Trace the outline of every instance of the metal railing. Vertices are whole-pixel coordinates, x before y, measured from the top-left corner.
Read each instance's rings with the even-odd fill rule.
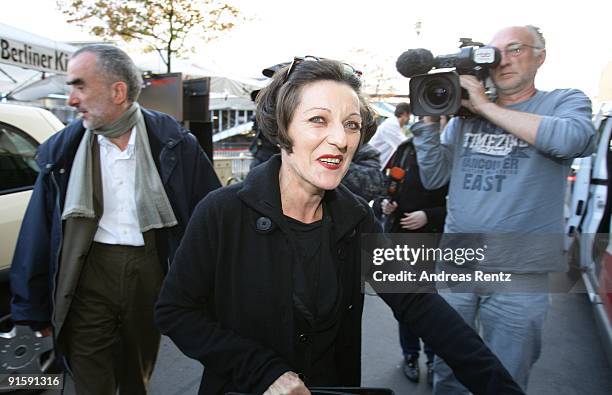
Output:
[[[250,165],[253,159],[252,156],[248,150],[215,150],[213,157],[215,170],[223,186],[244,180],[249,171]]]

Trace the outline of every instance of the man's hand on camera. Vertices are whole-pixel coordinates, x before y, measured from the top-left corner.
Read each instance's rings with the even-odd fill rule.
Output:
[[[460,85],[467,90],[470,96],[470,100],[462,100],[462,105],[471,111],[481,116],[522,140],[532,145],[535,144],[538,129],[543,116],[536,114],[512,110],[491,101],[485,94],[485,90],[483,84],[473,76],[467,75],[460,75]]]
[[[298,376],[295,372],[286,372],[276,380],[264,393],[264,395],[311,395],[311,392],[307,388],[302,380]]]
[[[483,107],[489,105],[493,104],[485,93],[485,88],[481,81],[480,81],[475,77],[471,75],[460,75],[460,85],[469,93],[469,99],[462,99],[462,106],[466,107],[473,113],[482,115]]]
[[[383,214],[388,215],[392,214],[397,208],[398,206],[396,202],[391,202],[387,199],[383,199],[381,203],[381,207]]]

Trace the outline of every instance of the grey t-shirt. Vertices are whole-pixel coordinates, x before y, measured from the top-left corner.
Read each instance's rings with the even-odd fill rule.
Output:
[[[445,233],[478,233],[493,236],[497,234],[534,234],[533,245],[526,251],[512,251],[518,247],[496,242],[500,250],[488,251],[486,270],[507,270],[517,272],[540,272],[565,270],[562,243],[539,242],[545,238],[563,233],[563,205],[566,180],[573,158],[590,155],[594,149],[594,130],[591,120],[591,102],[581,91],[571,90],[538,91],[526,101],[506,107],[516,111],[532,113],[544,116],[538,130],[535,144],[531,145],[483,118],[452,119],[441,137],[433,125],[418,124],[413,127],[414,141],[423,184],[430,189],[437,188],[450,180]]]

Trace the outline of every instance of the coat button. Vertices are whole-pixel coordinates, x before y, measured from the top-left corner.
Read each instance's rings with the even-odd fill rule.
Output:
[[[267,231],[271,229],[272,225],[272,221],[267,217],[261,217],[257,219],[256,224],[256,229],[260,231]]]
[[[347,311],[351,311],[353,309],[353,305],[351,305],[353,304],[349,305],[347,309],[349,310]]]
[[[304,343],[308,341],[308,337],[304,334],[300,334],[298,338],[300,342]]]

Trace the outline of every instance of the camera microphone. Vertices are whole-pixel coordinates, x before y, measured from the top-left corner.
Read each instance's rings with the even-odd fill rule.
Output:
[[[421,48],[416,49],[411,49],[401,54],[396,61],[396,69],[403,77],[409,78],[429,72],[436,64],[433,54],[429,50]]]

